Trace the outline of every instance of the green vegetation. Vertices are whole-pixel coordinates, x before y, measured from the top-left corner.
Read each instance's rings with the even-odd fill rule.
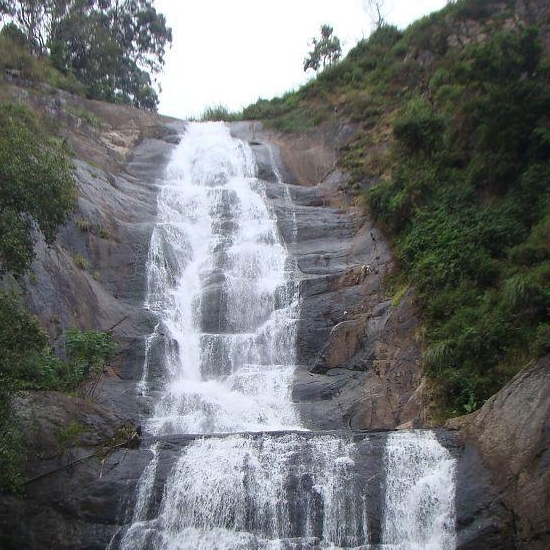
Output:
[[[88,124],[94,128],[98,128],[102,125],[99,117],[89,110],[67,106],[66,109],[67,111]]]
[[[74,445],[80,436],[87,432],[87,427],[76,421],[72,420],[65,426],[58,431],[57,436],[58,442],[61,450],[65,450]]]
[[[26,448],[23,436],[20,432],[10,412],[11,398],[16,392],[23,390],[53,390],[75,393],[82,397],[87,397],[93,395],[106,362],[115,351],[115,345],[108,334],[91,330],[90,331],[68,330],[65,334],[65,345],[67,360],[63,361],[55,355],[49,344],[49,339],[36,317],[30,315],[22,303],[21,297],[13,291],[0,290],[0,376],[0,462],[2,466],[0,474],[0,489],[15,492],[21,491],[23,480],[20,472]]]
[[[53,87],[65,90],[84,97],[86,90],[85,86],[77,80],[72,73],[64,74],[55,68],[52,62],[47,57],[37,57],[29,51],[26,39],[22,32],[13,24],[6,24],[0,32],[0,70],[4,73],[10,73],[24,80],[36,82],[43,82]]]
[[[90,385],[102,371],[108,358],[114,353],[116,347],[109,334],[92,330],[84,331],[69,329],[65,334],[65,344],[67,361],[60,360],[53,352],[49,344],[49,339],[36,317],[29,315],[22,302],[21,297],[13,291],[0,290],[0,324],[3,328],[0,338],[0,391],[3,397],[0,401],[4,404],[8,403],[7,397],[16,391],[27,389],[75,392],[82,396],[90,395]]]
[[[333,28],[329,25],[323,24],[320,29],[321,38],[312,38],[312,44],[313,48],[304,62],[304,71],[311,69],[315,71],[326,68],[336,63],[341,58],[341,46],[340,41],[337,36],[333,35]]]
[[[383,24],[366,40],[359,42],[340,63],[328,68],[302,88],[270,101],[261,100],[243,110],[243,116],[262,119],[269,125],[286,131],[306,131],[320,124],[357,123],[356,138],[341,150],[340,165],[351,174],[350,190],[356,193],[391,239],[400,266],[394,285],[398,288],[413,287],[423,320],[424,363],[436,401],[436,415],[442,417],[472,412],[526,364],[550,352],[550,59],[543,52],[539,29],[522,25],[514,15],[515,1],[458,0],[437,13],[419,20],[404,32]]]
[[[85,397],[93,395],[96,389],[107,360],[112,356],[116,349],[116,345],[111,339],[110,334],[93,330],[83,331],[75,329],[70,329],[65,333],[67,357],[70,368],[70,374],[68,378],[68,389],[77,390],[80,396]]]
[[[81,218],[77,219],[76,224],[79,230],[83,232],[89,232],[91,228],[91,224],[89,220],[81,217]]]
[[[7,0],[0,3],[0,15],[10,15],[13,22],[6,25],[2,33],[8,41],[7,48],[9,56],[1,58],[6,67],[21,72],[21,77],[47,82],[56,87],[73,86],[75,92],[85,92],[89,98],[127,104],[146,109],[155,109],[159,99],[150,78],[162,69],[166,46],[172,42],[171,31],[167,26],[164,15],[158,13],[150,0]]]
[[[34,244],[40,236],[49,244],[53,243],[59,226],[68,220],[74,209],[77,193],[70,160],[62,144],[48,129],[48,122],[26,108],[0,103],[0,275],[4,279],[0,293],[0,411],[0,459],[2,466],[0,477],[0,490],[20,491],[23,483],[20,472],[25,450],[24,439],[10,413],[11,399],[16,392],[23,390],[52,390],[75,392],[84,397],[93,394],[106,360],[115,350],[108,334],[91,331],[68,331],[64,337],[67,360],[62,360],[53,352],[47,335],[36,318],[30,314],[23,305],[21,293],[15,290],[25,274],[29,271],[34,255]],[[29,281],[33,284],[32,273]]]
[[[74,258],[74,262],[77,267],[82,270],[86,270],[89,266],[89,263],[87,259],[81,254],[76,254]]]
[[[543,62],[537,31],[529,27],[520,32],[497,32],[484,43],[468,46],[431,77],[429,100],[419,95],[407,101],[394,121],[393,177],[371,188],[366,194],[370,209],[393,239],[404,278],[414,284],[418,294],[418,303],[428,327],[424,363],[448,414],[470,412],[501,387],[523,364],[549,351],[548,329],[550,318],[550,241],[544,237],[550,229],[550,128],[548,120],[550,105],[550,72]]]
[[[76,187],[71,171],[71,164],[62,144],[47,131],[45,123],[27,109],[6,104],[0,104],[0,275],[8,272],[16,276],[21,276],[28,270],[34,257],[33,247],[37,237],[36,228],[40,231],[48,244],[53,243],[58,227],[67,221],[74,207],[76,196]]]
[[[228,108],[224,105],[218,104],[219,105],[210,106],[206,108],[200,117],[200,121],[205,122],[210,121],[214,122],[219,121],[223,121],[227,122],[237,120],[241,118],[239,114],[230,112]]]

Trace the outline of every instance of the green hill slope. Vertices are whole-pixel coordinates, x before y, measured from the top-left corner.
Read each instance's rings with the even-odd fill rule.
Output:
[[[340,152],[340,165],[352,175],[350,190],[359,196],[391,240],[401,269],[389,286],[414,286],[423,321],[424,364],[441,414],[451,416],[475,410],[526,364],[550,352],[550,58],[548,54],[548,28],[550,9],[545,2],[463,0],[413,24],[404,32],[384,26],[349,52],[348,56],[299,90],[270,101],[261,100],[244,110],[243,117],[260,119],[283,131],[308,131],[321,124],[354,123],[359,128],[355,140]]]

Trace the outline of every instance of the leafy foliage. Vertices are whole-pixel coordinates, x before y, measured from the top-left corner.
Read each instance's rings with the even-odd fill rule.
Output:
[[[5,104],[0,107],[0,274],[7,272],[20,276],[28,270],[34,256],[33,246],[37,236],[36,229],[41,232],[47,243],[53,242],[58,227],[66,221],[71,213],[76,199],[76,186],[71,173],[71,164],[62,146],[48,135],[29,111],[21,107]]]
[[[116,344],[111,340],[111,336],[107,333],[91,330],[83,332],[76,329],[70,329],[65,333],[66,341],[67,357],[71,367],[68,381],[69,385],[78,390],[82,396],[92,395],[96,388],[108,359],[112,356],[116,349]]]
[[[341,47],[340,40],[333,33],[333,29],[330,25],[324,24],[320,28],[321,36],[319,39],[313,37],[312,42],[313,48],[304,62],[304,72],[311,68],[315,71],[322,69],[335,64],[341,58]]]
[[[394,124],[394,175],[368,191],[368,205],[393,238],[404,277],[416,285],[420,307],[429,328],[424,362],[449,415],[472,410],[496,391],[526,361],[550,350],[547,341],[550,309],[548,240],[540,239],[550,213],[550,165],[547,153],[547,115],[550,105],[550,75],[542,63],[542,52],[536,29],[528,28],[521,32],[499,32],[483,43],[469,46],[431,82],[432,101],[416,97],[402,109]]]
[[[23,389],[76,391],[84,396],[90,393],[90,385],[102,371],[105,364],[115,351],[116,347],[109,334],[92,330],[84,331],[69,329],[65,335],[67,361],[60,360],[51,350],[48,337],[37,318],[27,312],[18,295],[11,291],[0,290],[0,326],[4,327],[0,337],[0,366],[1,390],[7,395]]]
[[[53,390],[71,392],[76,392],[83,397],[92,396],[107,360],[112,356],[116,347],[109,334],[92,330],[86,331],[71,329],[65,335],[67,355],[67,360],[63,361],[55,355],[49,345],[48,336],[42,328],[37,318],[28,313],[18,295],[12,291],[0,290],[0,375],[0,460],[2,464],[0,475],[0,490],[18,492],[22,489],[23,480],[20,472],[25,450],[23,438],[10,412],[11,397],[17,392],[23,390]]]
[[[171,43],[172,37],[164,16],[157,12],[150,0],[13,0],[4,5],[4,12],[10,11],[23,34],[30,51],[36,55],[49,55],[54,66],[65,74],[74,76],[85,85],[89,97],[113,102],[124,103],[147,109],[155,109],[158,99],[151,77],[162,69],[166,46]]]
[[[230,112],[228,108],[224,105],[218,104],[219,105],[210,106],[205,109],[200,118],[200,120],[204,122],[209,121],[227,121],[238,120],[241,118],[238,113],[234,113]]]
[[[0,70],[17,75],[26,80],[37,82],[45,82],[51,86],[66,90],[77,95],[84,96],[86,91],[84,85],[76,80],[75,76],[71,73],[63,74],[54,67],[49,59],[45,57],[38,57],[32,53],[26,37],[13,23],[5,24],[0,33]]]

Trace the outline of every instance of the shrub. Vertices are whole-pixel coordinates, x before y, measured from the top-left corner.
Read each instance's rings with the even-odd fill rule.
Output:
[[[93,330],[83,331],[75,329],[70,329],[65,333],[67,356],[70,367],[69,388],[78,390],[80,395],[84,396],[93,395],[108,359],[112,356],[116,349],[116,345],[112,340],[110,334]]]
[[[83,397],[92,396],[96,388],[107,360],[112,356],[116,347],[109,334],[96,331],[83,331],[72,329],[66,332],[67,361],[63,361],[56,356],[48,345],[48,338],[37,318],[27,312],[19,295],[12,291],[0,290],[0,376],[0,462],[2,466],[0,473],[0,490],[20,492],[24,480],[20,474],[26,448],[23,437],[10,411],[11,398],[17,392],[23,390],[49,390],[77,392]]]
[[[81,254],[76,254],[74,258],[74,262],[77,267],[82,270],[86,270],[89,266],[89,263],[87,259]]]
[[[524,363],[549,351],[548,334],[550,307],[550,176],[547,115],[550,104],[550,78],[542,67],[537,34],[528,29],[519,33],[499,33],[454,55],[460,63],[442,62],[429,79],[430,96],[416,94],[401,108],[393,123],[392,178],[367,189],[366,203],[393,240],[404,282],[415,286],[426,329],[424,363],[442,411],[448,416],[471,411],[501,387]]]
[[[441,117],[434,114],[430,106],[423,100],[419,98],[415,98],[407,103],[400,116],[395,122],[393,128],[393,133],[398,145],[404,148],[404,154],[414,153],[417,154],[421,152],[427,154],[431,154],[441,146],[443,137],[444,123]]]
[[[0,274],[9,272],[16,276],[21,276],[27,271],[34,256],[33,245],[36,238],[36,228],[40,230],[49,245],[53,242],[59,226],[67,221],[74,207],[77,193],[68,157],[62,146],[57,143],[45,130],[35,115],[25,108],[5,104],[0,107]]]
[[[230,121],[239,119],[239,115],[235,113],[231,113],[226,106],[219,104],[220,105],[210,106],[205,109],[200,118],[201,121]]]

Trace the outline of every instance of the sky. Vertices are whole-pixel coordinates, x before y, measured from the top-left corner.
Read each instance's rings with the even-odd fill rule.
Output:
[[[164,70],[159,77],[161,87],[159,113],[182,119],[199,116],[207,107],[221,105],[231,110],[239,110],[261,98],[268,99],[298,87],[314,75],[311,71],[304,73],[303,62],[311,48],[311,39],[320,35],[320,26],[325,23],[331,25],[342,44],[344,54],[361,39],[368,37],[373,27],[372,18],[365,6],[366,0],[156,0],[155,5],[158,11],[166,15],[168,24],[173,29],[173,44],[167,55]],[[387,22],[403,28],[422,16],[444,7],[446,0],[384,0],[384,14]]]

